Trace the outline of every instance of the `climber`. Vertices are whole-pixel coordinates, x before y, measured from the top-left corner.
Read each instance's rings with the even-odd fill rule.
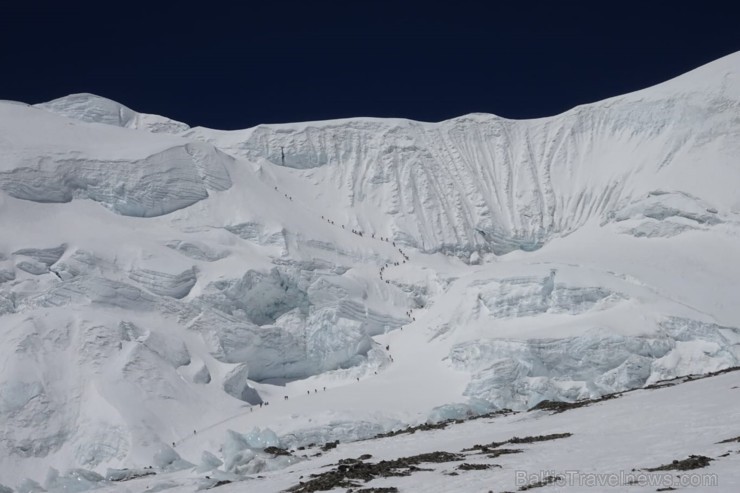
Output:
[[[281,147],[281,162],[284,167],[285,164],[285,158],[284,149],[285,148]]]
[[[286,394],[284,397],[284,400],[288,400],[288,396]]]
[[[389,345],[386,345],[386,350],[389,351]]]

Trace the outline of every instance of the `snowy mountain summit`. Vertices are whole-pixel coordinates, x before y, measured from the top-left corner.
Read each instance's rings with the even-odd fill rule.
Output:
[[[740,364],[740,52],[652,88],[579,107],[551,118],[517,121],[476,113],[438,123],[369,118],[259,126],[241,131],[214,131],[135,111],[92,94],[76,94],[38,105],[0,101],[0,485],[23,492],[101,487],[125,476],[186,470],[234,481],[294,464],[292,457],[263,453],[266,446],[283,448],[368,438],[406,426],[509,409],[522,412],[544,401],[593,399],[680,376],[713,372]]]

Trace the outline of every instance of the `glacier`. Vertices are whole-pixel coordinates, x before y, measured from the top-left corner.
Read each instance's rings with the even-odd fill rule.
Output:
[[[439,123],[370,118],[269,125],[234,131],[206,129],[139,112],[93,94],[78,94],[35,105],[0,100],[0,486],[15,491],[80,491],[154,471],[196,470],[231,480],[294,464],[293,459],[265,453],[264,448],[364,439],[411,424],[440,421],[502,409],[527,410],[543,400],[573,401],[638,388],[683,375],[700,374],[740,365],[740,194],[740,54],[736,53],[657,86],[576,108],[554,117],[519,121],[475,113]]]

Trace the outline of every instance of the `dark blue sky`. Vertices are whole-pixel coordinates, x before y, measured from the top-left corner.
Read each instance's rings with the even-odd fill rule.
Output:
[[[217,1],[154,7],[154,0],[148,6],[131,2],[99,2],[93,7],[65,1],[44,9],[30,1],[13,6],[4,5],[0,14],[0,98],[35,103],[77,92],[90,92],[114,99],[138,111],[160,114],[191,124],[225,129],[244,128],[260,123],[312,120],[356,116],[403,117],[433,122],[471,112],[488,112],[515,119],[553,115],[582,103],[591,102],[658,83],[740,49],[740,16],[729,2],[698,2],[624,1],[595,9],[601,2],[479,1],[418,2],[402,1],[234,1],[222,6]]]

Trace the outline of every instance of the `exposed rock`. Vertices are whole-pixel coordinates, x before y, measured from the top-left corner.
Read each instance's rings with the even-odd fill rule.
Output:
[[[394,487],[375,487],[373,488],[363,488],[355,490],[348,490],[348,493],[397,493],[399,492],[398,488]]]
[[[441,463],[462,460],[464,455],[445,452],[434,452],[375,463],[367,463],[357,459],[345,459],[333,469],[324,473],[313,475],[310,481],[301,482],[286,491],[297,493],[306,493],[330,490],[336,488],[353,488],[357,486],[359,481],[367,482],[377,477],[407,476],[415,472],[423,470],[417,466],[422,463]]]
[[[530,411],[540,410],[551,411],[555,413],[561,413],[569,410],[587,406],[600,402],[621,396],[618,394],[610,394],[596,399],[586,399],[574,402],[569,402],[545,400],[540,402],[529,410]]]
[[[336,441],[330,442],[325,443],[321,448],[321,450],[326,451],[336,448],[338,446],[339,442],[337,439]]]
[[[288,450],[278,447],[270,446],[272,447],[266,447],[263,452],[267,453],[272,454],[276,456],[280,455],[283,456],[292,456],[292,455]]]
[[[666,464],[652,468],[644,468],[644,470],[653,472],[656,471],[677,470],[682,471],[697,469],[706,467],[714,459],[699,455],[690,455],[687,459],[679,460],[673,460],[670,464]]]
[[[457,470],[467,471],[476,470],[486,470],[492,468],[501,468],[502,466],[494,464],[478,464],[464,463],[457,466]]]
[[[524,438],[515,437],[503,442],[494,442],[484,445],[477,444],[470,448],[462,450],[465,451],[469,451],[480,450],[481,452],[488,453],[492,451],[492,449],[496,449],[501,446],[507,444],[526,444],[553,440],[570,437],[572,433],[560,433],[558,434],[545,435],[522,437]],[[518,451],[509,453],[517,453]]]
[[[723,440],[719,442],[717,442],[718,444],[729,443],[737,442],[740,443],[740,436],[732,438]]]

